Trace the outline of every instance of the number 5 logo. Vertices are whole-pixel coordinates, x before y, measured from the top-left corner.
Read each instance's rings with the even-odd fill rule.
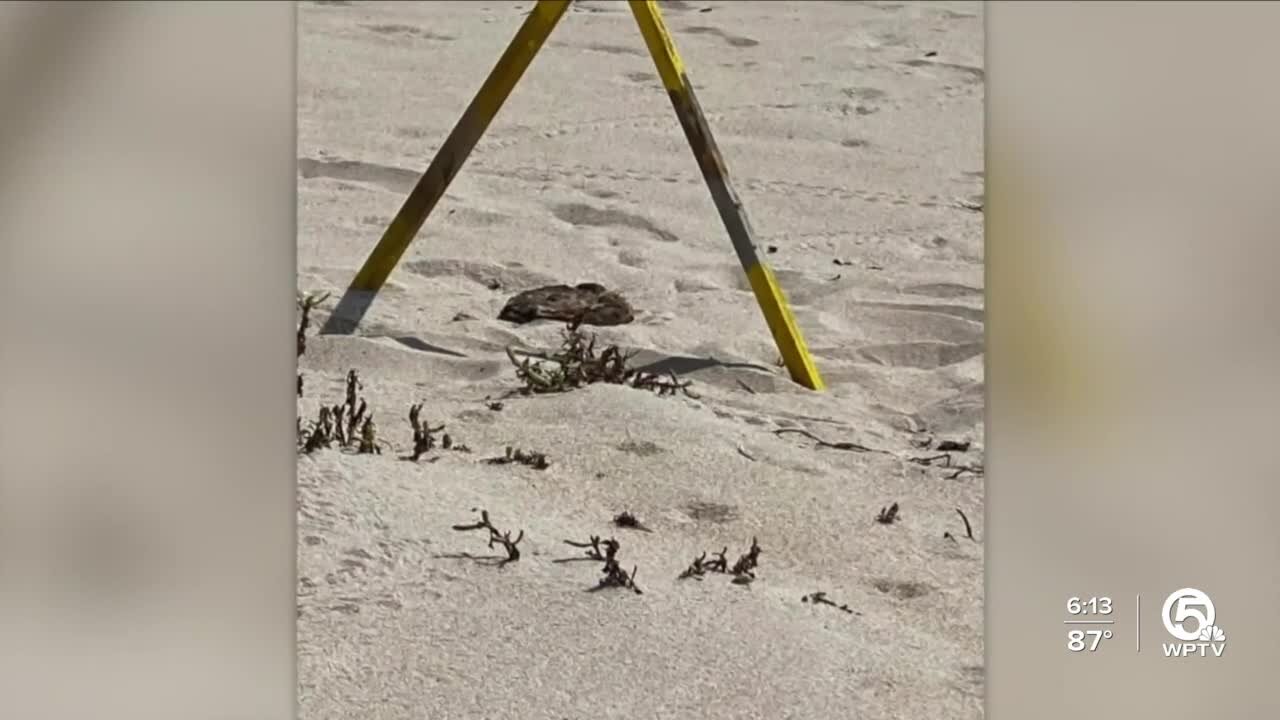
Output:
[[[1198,640],[1202,629],[1214,624],[1216,614],[1215,606],[1207,594],[1194,588],[1184,588],[1171,593],[1164,602],[1162,610],[1162,620],[1165,628],[1170,635],[1185,642],[1192,642]],[[1196,620],[1195,627],[1187,628],[1187,620]]]

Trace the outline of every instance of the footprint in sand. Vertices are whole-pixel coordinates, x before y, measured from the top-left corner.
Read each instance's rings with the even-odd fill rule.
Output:
[[[505,265],[494,262],[487,262],[453,259],[437,259],[433,258],[404,263],[403,268],[423,278],[464,278],[483,286],[490,291],[517,291],[534,287],[556,283],[555,277],[510,264]]]
[[[958,344],[939,342],[909,342],[868,346],[860,348],[857,352],[860,357],[883,366],[894,367],[908,367],[917,369],[932,370],[956,364],[977,356],[984,352],[984,344],[980,342]]]
[[[623,250],[619,252],[617,260],[620,265],[639,269],[643,269],[649,266],[649,260],[644,254],[633,250]]]
[[[622,210],[596,207],[582,203],[567,203],[553,206],[551,211],[555,217],[576,227],[609,227],[613,226],[629,228],[646,232],[665,242],[678,242],[679,238],[673,233],[662,228],[649,218]]]
[[[695,276],[690,277],[678,277],[673,282],[674,289],[679,293],[696,293],[717,291],[723,288],[712,280]]]
[[[743,36],[732,35],[718,28],[703,26],[696,26],[681,29],[678,31],[687,34],[704,34],[713,35],[719,37],[731,46],[739,48],[745,48],[758,46],[760,44],[758,40]]]
[[[933,592],[934,588],[926,583],[907,581],[899,581],[887,579],[875,579],[871,584],[877,591],[899,600],[912,600],[926,596]]]
[[[439,41],[451,41],[457,39],[454,36],[436,33],[414,26],[402,24],[361,24],[362,27],[376,34],[386,36],[400,36]]]
[[[985,72],[983,68],[961,64],[919,59],[901,61],[903,65],[916,68],[934,67],[959,73],[970,83],[981,83],[985,81]]]
[[[696,521],[716,523],[727,523],[738,519],[739,515],[738,510],[735,506],[721,503],[699,501],[695,501],[684,506],[683,510],[686,515]]]
[[[902,293],[928,296],[939,298],[980,297],[984,294],[982,289],[960,284],[950,283],[933,283],[929,284],[916,285],[903,288]]]
[[[297,164],[299,176],[304,179],[324,178],[357,183],[371,184],[396,193],[406,193],[415,186],[420,176],[420,172],[396,167],[350,160],[319,160],[311,158],[299,158]]]

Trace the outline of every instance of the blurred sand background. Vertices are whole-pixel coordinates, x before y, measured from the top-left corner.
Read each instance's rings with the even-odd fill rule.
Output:
[[[983,478],[910,462],[925,437],[973,442],[955,462],[980,465],[983,452],[982,21],[979,3],[672,2],[663,10],[764,252],[778,276],[829,388],[817,395],[789,381],[626,4],[582,1],[567,13],[400,264],[355,336],[313,336],[301,361],[307,391],[299,413],[341,401],[346,370],[357,369],[382,435],[397,449],[375,457],[324,451],[298,459],[298,643],[301,718],[440,718],[750,717],[979,718],[983,695],[983,546],[965,539],[960,507],[983,540]],[[531,3],[326,3],[301,3],[298,36],[298,288],[340,295],[523,19]],[[515,326],[495,318],[507,298],[523,289],[593,281],[624,293],[638,311],[635,323],[597,330],[601,341],[640,351],[636,363],[691,379],[698,399],[599,385],[560,395],[505,399],[499,412],[486,405],[518,385],[503,348],[552,349],[561,336],[556,322]],[[614,589],[592,594],[600,564],[552,561],[582,554],[561,541],[616,536],[644,595]],[[755,537],[763,549],[756,582],[740,587],[723,576],[677,581],[693,557],[728,546],[731,563]],[[413,401],[474,453],[438,452],[416,464],[397,459],[411,446],[406,410]],[[472,519],[484,507],[499,527],[525,532],[520,562],[494,568],[482,536],[449,530]],[[482,464],[509,445],[548,453],[548,470]],[[884,454],[822,449],[786,427],[883,450]],[[653,533],[614,528],[610,519],[624,509],[637,515]],[[800,602],[817,590],[856,612]],[[899,522],[878,525],[877,510],[897,501]]]

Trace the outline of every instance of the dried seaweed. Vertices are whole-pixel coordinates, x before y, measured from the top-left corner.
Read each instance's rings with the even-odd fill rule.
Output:
[[[377,436],[377,427],[372,418],[372,414],[365,399],[359,397],[359,391],[363,388],[356,370],[352,369],[347,373],[345,401],[341,404],[319,407],[318,418],[304,429],[300,419],[298,425],[298,444],[301,451],[308,454],[337,445],[340,450],[353,451],[357,454],[381,454],[381,448],[390,446]]]
[[[311,324],[310,315],[312,310],[321,303],[328,299],[329,292],[319,296],[312,294],[304,297],[300,293],[297,299],[297,307],[300,314],[298,326],[296,333],[296,343],[297,357],[301,357],[306,351],[306,337]],[[297,397],[303,397],[303,378],[300,371],[297,376]]]
[[[660,395],[672,395],[680,393],[692,398],[699,397],[689,390],[690,382],[680,380],[673,371],[663,374],[647,373],[627,366],[635,353],[625,353],[615,345],[610,345],[597,352],[595,334],[588,335],[580,330],[580,323],[570,322],[563,332],[563,342],[556,352],[543,356],[523,353],[523,359],[518,359],[512,348],[506,348],[507,355],[523,385],[519,392],[526,394],[538,394],[564,392],[595,383],[616,384],[653,391]]]
[[[487,459],[485,463],[494,465],[513,464],[521,464],[539,470],[544,470],[548,468],[550,463],[544,453],[527,451],[507,445],[504,455]]]
[[[967,538],[976,541],[973,532],[971,524],[964,512],[956,507],[956,511],[960,516],[964,524]]]
[[[523,530],[519,531],[518,536],[512,540],[510,531],[504,532],[499,531],[491,522],[487,510],[480,509],[480,522],[468,524],[453,525],[452,529],[456,531],[464,531],[485,530],[489,532],[488,546],[491,550],[496,544],[500,544],[507,553],[507,558],[501,564],[520,560],[520,553],[518,546],[524,535]]]
[[[373,420],[372,414],[370,414],[361,425],[359,439],[356,450],[357,454],[381,454],[381,450],[380,441],[377,437],[376,430],[376,426]]]
[[[613,517],[613,523],[617,526],[623,528],[628,528],[653,533],[652,529],[643,524],[636,516],[626,510]]]
[[[638,569],[635,565],[630,573],[623,569],[616,558],[621,545],[614,539],[603,540],[598,536],[592,535],[587,543],[564,540],[565,544],[575,547],[586,548],[585,559],[603,562],[602,577],[596,586],[588,590],[593,592],[608,588],[620,588],[632,590],[636,595],[643,594],[641,589],[635,583],[635,577]]]
[[[691,578],[700,579],[709,573],[728,574],[733,576],[732,582],[736,584],[749,584],[755,580],[755,572],[761,552],[757,539],[753,537],[749,550],[744,554],[730,567],[727,561],[727,546],[717,553],[713,559],[707,561],[707,555],[705,551],[698,557],[679,575],[677,579],[684,579]]]
[[[852,609],[846,604],[838,604],[828,598],[826,591],[818,591],[801,597],[801,602],[825,605],[831,606],[849,614],[861,614]]]
[[[857,452],[869,452],[885,454],[889,454],[887,451],[875,449],[855,443],[846,441],[831,442],[822,439],[807,430],[799,428],[782,428],[774,430],[774,434],[780,436],[784,434],[791,433],[799,434],[815,442],[817,447]]]
[[[758,561],[761,550],[754,536],[750,547],[747,553],[739,557],[734,566],[730,569],[730,573],[734,576],[734,582],[744,584],[755,579],[754,571],[758,565]]]

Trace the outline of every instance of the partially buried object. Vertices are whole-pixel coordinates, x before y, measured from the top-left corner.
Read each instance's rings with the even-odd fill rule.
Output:
[[[625,298],[616,292],[607,290],[604,286],[594,283],[583,283],[576,286],[560,285],[545,286],[524,291],[511,298],[498,315],[499,319],[519,324],[527,323],[537,319],[545,319],[599,326],[609,326],[631,323],[634,318],[633,310]]]

